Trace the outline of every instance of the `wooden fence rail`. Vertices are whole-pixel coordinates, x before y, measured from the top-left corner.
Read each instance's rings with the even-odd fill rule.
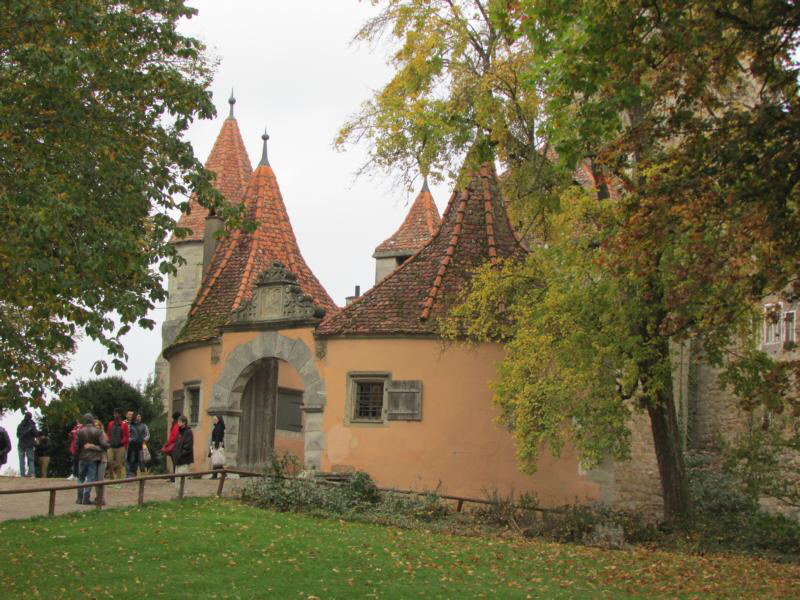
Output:
[[[260,477],[264,474],[236,469],[219,469],[213,470],[157,475],[152,475],[123,479],[107,479],[95,482],[37,488],[28,488],[13,490],[0,490],[0,496],[5,495],[32,493],[49,493],[48,516],[54,516],[57,492],[83,489],[95,487],[104,487],[110,485],[129,484],[138,483],[138,491],[137,504],[141,506],[144,502],[145,486],[147,481],[180,478],[178,497],[183,499],[186,477],[194,478],[209,474],[219,474],[220,478],[217,490],[217,497],[222,495],[225,482],[228,474],[235,474],[241,477]],[[96,509],[102,509],[102,504],[95,504]]]
[[[49,492],[48,516],[54,516],[57,492],[113,485],[138,483],[137,505],[142,505],[144,501],[146,481],[180,478],[178,498],[182,499],[184,495],[185,481],[186,477],[195,478],[210,474],[219,474],[219,480],[216,495],[221,497],[228,474],[237,475],[241,477],[261,477],[290,480],[301,481],[311,484],[324,485],[341,485],[343,480],[333,481],[278,475],[273,475],[231,468],[159,475],[150,475],[124,479],[108,479],[89,483],[11,490],[0,490],[0,496],[6,495]],[[456,512],[461,512],[465,503],[489,506],[498,504],[492,500],[433,493],[438,498],[456,501]],[[545,513],[561,513],[562,509],[510,505],[510,508]],[[423,496],[431,492],[422,492],[411,490],[402,490],[391,488],[376,488],[382,492]],[[95,504],[97,509],[101,509],[102,504]]]

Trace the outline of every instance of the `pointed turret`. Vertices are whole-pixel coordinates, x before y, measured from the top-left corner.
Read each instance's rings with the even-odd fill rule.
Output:
[[[254,301],[254,294],[258,289],[276,282],[290,284],[279,292],[288,294],[282,299],[300,308],[303,315],[317,318],[337,310],[335,304],[305,262],[298,246],[274,172],[266,159],[266,144],[268,137],[266,133],[261,137],[264,141],[264,156],[252,175],[242,200],[248,218],[256,222],[257,228],[253,233],[235,230],[219,243],[190,313],[186,326],[177,338],[176,343],[203,341],[218,336],[221,327],[254,321],[285,318],[278,314],[283,306],[263,306],[275,300]]]
[[[252,172],[252,167],[244,146],[237,122],[233,115],[233,107],[236,101],[232,94],[228,101],[230,105],[230,115],[224,122],[204,167],[216,174],[214,185],[230,204],[240,202]],[[191,229],[191,233],[187,237],[179,239],[173,236],[172,242],[202,241],[204,237],[205,223],[208,216],[208,209],[200,205],[194,196],[189,201],[190,211],[181,215],[178,223],[178,227]]]
[[[428,186],[427,178],[425,178],[422,188],[417,196],[400,228],[390,237],[379,245],[375,250],[373,256],[376,260],[376,284],[425,245],[435,233],[439,226],[441,219],[439,213]]]
[[[374,287],[346,308],[325,318],[316,331],[320,336],[354,335],[429,335],[437,333],[436,318],[458,302],[476,267],[503,257],[522,256],[525,251],[511,224],[500,191],[495,170],[491,164],[485,164],[465,180],[466,184],[452,194],[439,228],[430,240],[415,254]]]

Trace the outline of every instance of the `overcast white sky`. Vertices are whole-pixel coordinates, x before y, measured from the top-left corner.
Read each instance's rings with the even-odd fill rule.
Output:
[[[373,249],[398,228],[415,193],[391,185],[388,180],[364,178],[354,181],[354,173],[364,159],[363,147],[339,154],[331,146],[339,127],[392,73],[386,62],[388,49],[349,44],[354,34],[375,9],[369,2],[354,0],[306,0],[302,3],[271,0],[191,0],[200,13],[185,24],[184,31],[203,40],[219,62],[212,89],[219,116],[214,120],[194,123],[188,135],[198,157],[204,162],[228,110],[227,99],[233,87],[236,98],[236,117],[253,166],[260,159],[262,133],[266,125],[270,135],[269,154],[305,261],[340,306],[357,284],[369,289],[374,279]],[[152,315],[158,324],[153,331],[134,330],[123,339],[130,358],[124,377],[134,383],[147,379],[160,349],[160,329],[165,310],[157,308]],[[104,354],[99,345],[83,340],[73,360],[70,381],[92,377],[91,365]],[[441,212],[450,196],[448,186],[432,186],[432,192]],[[16,447],[15,430],[18,416],[9,415],[3,421]]]

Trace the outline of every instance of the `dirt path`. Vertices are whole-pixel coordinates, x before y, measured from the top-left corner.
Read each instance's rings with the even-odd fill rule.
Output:
[[[49,495],[46,491],[24,494],[0,495],[0,521],[25,518],[48,514]],[[106,486],[106,507],[121,507],[137,504],[138,485],[129,483]],[[34,479],[2,476],[0,480],[0,490],[45,488],[49,487],[74,484],[62,478]],[[165,480],[147,481],[145,489],[145,502],[170,500],[176,497],[175,485]],[[75,503],[77,494],[75,490],[63,490],[56,494],[55,515],[78,511],[97,510],[94,506],[79,505]],[[207,479],[187,479],[185,491],[185,496],[210,496],[216,494],[218,481]],[[224,487],[224,495],[229,496],[234,494],[245,481],[228,477]],[[91,497],[95,497],[94,489]]]

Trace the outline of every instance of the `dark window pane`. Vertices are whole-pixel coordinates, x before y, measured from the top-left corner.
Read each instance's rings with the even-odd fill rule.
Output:
[[[277,429],[298,432],[302,431],[302,391],[279,388],[278,393]]]
[[[190,423],[194,425],[199,422],[200,402],[200,388],[189,388],[188,391],[190,399],[190,416],[189,414]]]
[[[365,382],[356,382],[355,418],[360,419],[365,419],[380,420],[382,417],[383,401],[383,382]]]

